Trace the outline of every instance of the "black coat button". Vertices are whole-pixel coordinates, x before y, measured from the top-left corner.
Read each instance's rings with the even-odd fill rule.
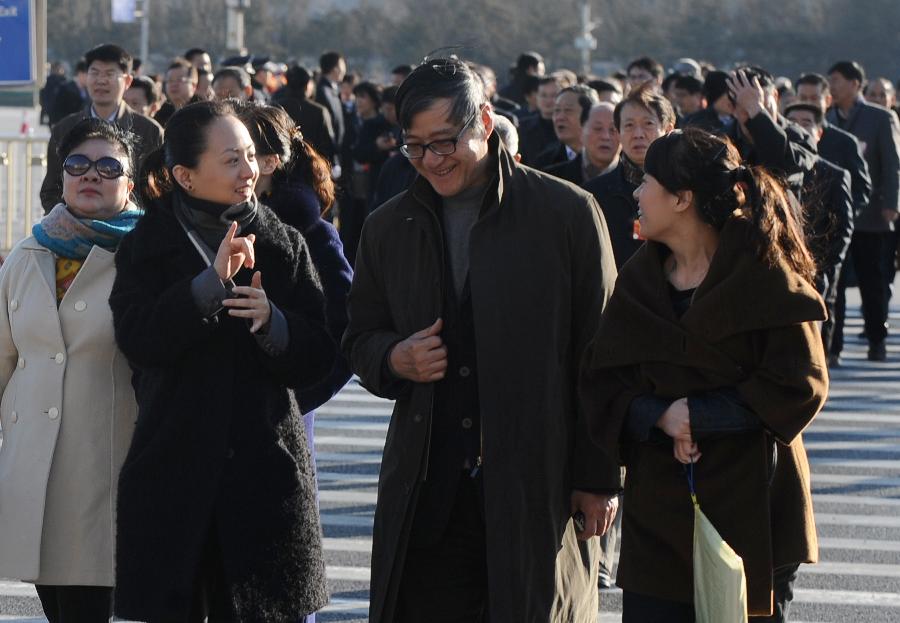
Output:
[[[473,424],[473,423],[472,419],[468,418],[464,418],[461,423],[462,427],[467,430],[472,428]]]
[[[459,369],[458,374],[459,372],[460,377],[465,378],[469,377],[471,373],[471,371],[469,367],[465,366],[461,366]]]
[[[230,460],[231,458],[232,460],[235,454],[234,450],[232,448],[228,448],[225,454],[225,458]]]

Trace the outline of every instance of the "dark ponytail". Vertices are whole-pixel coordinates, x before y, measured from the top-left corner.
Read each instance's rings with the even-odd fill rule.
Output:
[[[790,269],[814,284],[815,264],[805,242],[803,231],[803,215],[792,203],[786,185],[762,167],[742,166],[739,151],[729,140],[694,127],[677,130],[654,141],[647,152],[643,169],[671,193],[690,189],[701,220],[720,231],[731,218],[743,218],[751,224],[748,242],[762,261],[773,267],[783,260]]]
[[[796,210],[785,184],[760,166],[747,169],[740,182],[747,190],[747,199],[741,207],[740,213],[753,225],[751,232],[752,242],[765,260],[772,266],[782,258],[793,271],[799,274],[810,283],[814,284],[816,269],[815,262],[806,244],[803,228],[804,216],[801,210]]]
[[[138,186],[141,204],[146,208],[161,197],[173,191],[175,185],[170,172],[165,165],[165,150],[162,145],[146,155],[141,164],[141,174]]]

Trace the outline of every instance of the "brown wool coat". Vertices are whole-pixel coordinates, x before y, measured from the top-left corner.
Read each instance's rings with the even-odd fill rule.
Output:
[[[771,269],[758,260],[745,241],[746,223],[735,218],[722,231],[719,248],[689,310],[679,320],[674,313],[662,264],[668,249],[659,243],[646,243],[621,271],[615,291],[582,367],[581,394],[595,440],[627,467],[621,556],[617,583],[626,590],[684,602],[692,602],[692,507],[683,468],[673,457],[671,443],[629,443],[622,433],[630,402],[638,395],[651,394],[671,400],[716,388],[733,387],[763,423],[763,430],[700,441],[701,458],[694,468],[700,506],[724,538],[744,560],[750,615],[769,614],[772,606],[772,568],[784,565],[817,561],[817,541],[811,500],[809,470],[801,433],[821,408],[827,395],[828,379],[817,323],[825,317],[824,305],[811,285],[781,263]],[[773,475],[771,461],[773,450],[778,453]]]

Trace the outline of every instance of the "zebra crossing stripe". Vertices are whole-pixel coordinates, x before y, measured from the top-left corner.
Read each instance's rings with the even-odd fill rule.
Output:
[[[812,472],[811,477],[813,485],[830,484],[834,485],[857,486],[866,486],[884,488],[900,487],[900,478],[863,475],[841,474],[827,474]]]
[[[820,549],[844,549],[857,551],[861,550],[870,551],[883,551],[900,552],[900,541],[892,540],[860,539],[842,538],[820,537],[818,543]]]

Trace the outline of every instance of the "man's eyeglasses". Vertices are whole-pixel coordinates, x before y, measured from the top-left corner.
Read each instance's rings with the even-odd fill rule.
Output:
[[[166,84],[186,84],[194,81],[189,77],[181,77],[179,78],[170,78],[166,79]]]
[[[109,81],[116,81],[124,78],[125,74],[119,71],[114,70],[102,71],[93,68],[87,71],[88,76],[94,80],[103,79]]]
[[[424,157],[426,149],[439,156],[447,156],[455,153],[459,141],[472,122],[477,116],[480,111],[476,111],[468,119],[454,138],[446,139],[441,139],[424,144],[414,143],[405,143],[399,146],[400,152],[409,159],[420,159]]]
[[[95,161],[82,154],[74,154],[68,156],[63,163],[63,170],[68,174],[74,177],[85,175],[89,171],[91,167],[94,167],[100,177],[106,179],[116,179],[124,175],[128,175],[121,161],[112,157],[102,157]]]

